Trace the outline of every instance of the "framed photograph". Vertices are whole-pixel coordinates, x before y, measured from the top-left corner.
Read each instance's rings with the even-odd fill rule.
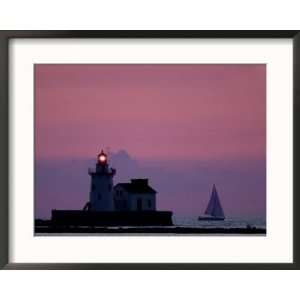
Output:
[[[299,269],[299,213],[297,178],[298,121],[300,74],[300,34],[296,31],[2,31],[0,37],[1,148],[0,267],[8,269]]]

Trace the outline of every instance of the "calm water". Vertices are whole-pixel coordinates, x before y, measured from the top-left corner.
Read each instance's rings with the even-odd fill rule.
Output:
[[[217,228],[215,227],[222,228],[244,228],[248,226],[249,225],[253,227],[260,228],[266,228],[266,221],[262,218],[227,218],[223,221],[202,221],[204,220],[199,221],[197,216],[193,217],[185,217],[173,215],[173,222],[175,226],[193,227],[212,228]]]

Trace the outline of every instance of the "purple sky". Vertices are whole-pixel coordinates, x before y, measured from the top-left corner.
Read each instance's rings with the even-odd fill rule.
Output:
[[[128,180],[132,177],[148,177],[157,192],[158,209],[168,209],[180,214],[193,214],[202,213],[207,203],[212,185],[216,184],[226,215],[237,216],[265,216],[266,203],[266,69],[265,65],[119,65],[35,65],[35,106],[36,202],[35,209],[37,217],[49,217],[52,208],[60,208],[81,209],[88,199],[89,185],[88,167],[93,166],[97,153],[103,148],[109,147],[111,152],[111,161],[117,169],[115,183]]]

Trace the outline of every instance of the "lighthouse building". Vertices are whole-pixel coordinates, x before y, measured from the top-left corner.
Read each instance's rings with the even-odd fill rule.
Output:
[[[96,169],[89,169],[89,175],[91,176],[90,197],[89,206],[89,210],[94,211],[114,211],[113,192],[113,178],[116,173],[115,169],[109,167],[107,156],[103,151],[99,154],[97,158]]]
[[[114,188],[114,195],[115,209],[121,211],[156,211],[156,192],[148,183],[148,179],[131,179],[131,183],[118,183]]]
[[[87,232],[96,226],[101,233],[101,227],[114,226],[172,226],[172,212],[168,211],[156,211],[156,192],[149,184],[147,179],[133,179],[127,183],[119,183],[113,187],[113,178],[117,171],[108,165],[108,157],[102,150],[97,157],[96,167],[93,169],[89,169],[89,174],[91,178],[89,200],[85,205],[82,210],[52,210],[51,225],[54,228],[62,228],[67,231],[68,226],[77,227],[83,230],[82,226],[88,226]]]

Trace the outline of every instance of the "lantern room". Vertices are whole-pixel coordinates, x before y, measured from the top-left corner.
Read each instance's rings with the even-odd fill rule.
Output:
[[[106,165],[107,163],[107,153],[106,155],[102,149],[100,154],[98,154],[98,159],[97,163],[102,165]]]

